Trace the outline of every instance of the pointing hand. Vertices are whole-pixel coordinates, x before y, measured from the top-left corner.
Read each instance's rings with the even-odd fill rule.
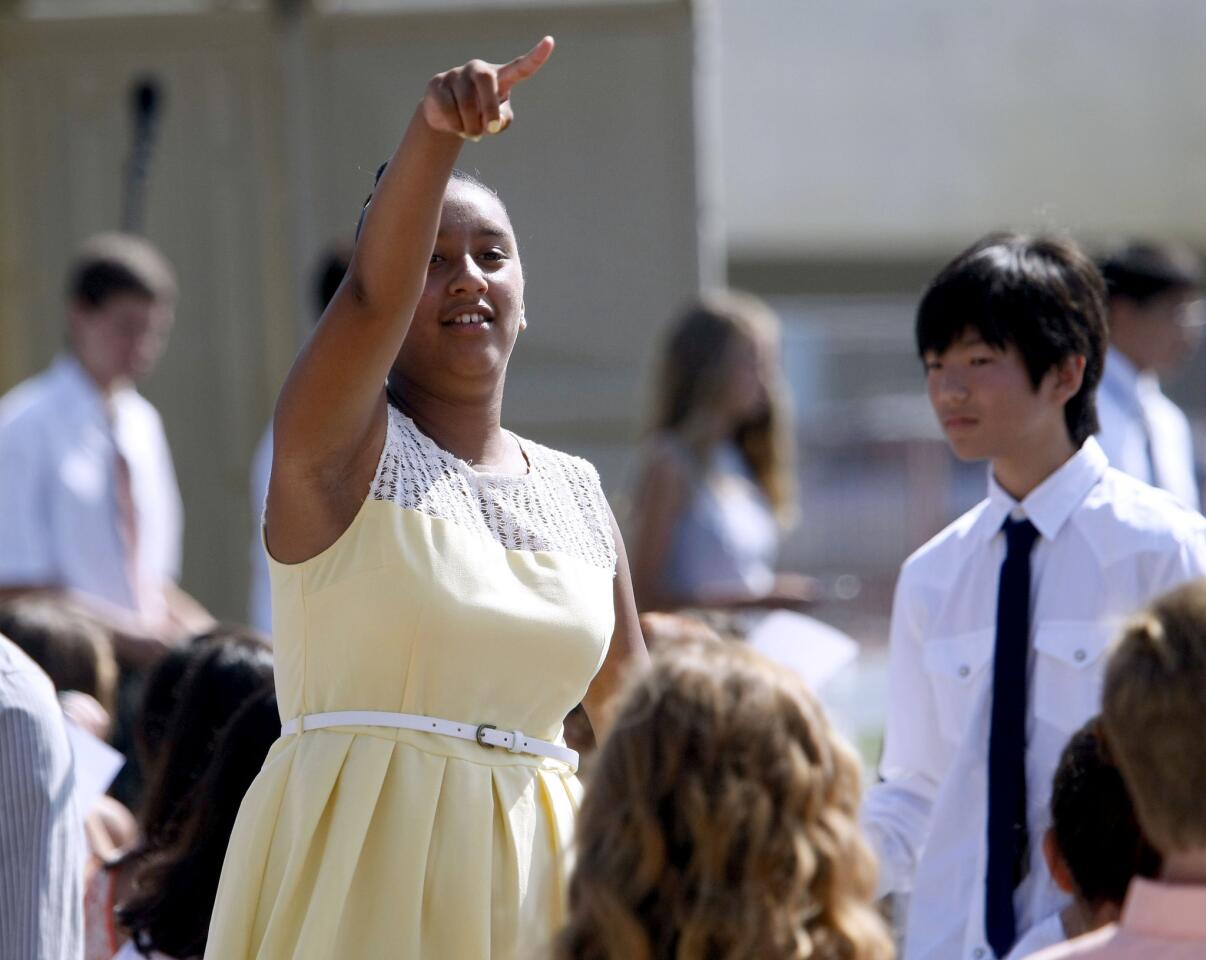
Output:
[[[510,96],[514,87],[537,73],[549,59],[554,47],[553,37],[546,36],[528,52],[505,64],[492,64],[479,60],[472,60],[460,67],[438,74],[429,82],[421,107],[422,116],[431,129],[475,140],[487,133],[499,133],[514,119]]]

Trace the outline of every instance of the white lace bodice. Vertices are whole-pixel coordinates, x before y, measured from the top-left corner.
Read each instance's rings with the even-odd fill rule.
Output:
[[[614,574],[617,557],[609,512],[596,471],[589,462],[526,440],[519,441],[531,467],[528,474],[520,476],[481,473],[437,445],[417,428],[413,421],[390,404],[386,441],[369,498],[391,502],[486,534],[507,549],[557,552],[574,556],[588,564]]]

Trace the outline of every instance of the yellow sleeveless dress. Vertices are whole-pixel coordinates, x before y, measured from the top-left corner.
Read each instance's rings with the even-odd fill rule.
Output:
[[[386,442],[370,495],[346,532],[325,552],[298,565],[271,562],[277,688],[283,721],[308,713],[348,710],[397,712],[494,725],[563,744],[562,719],[582,697],[605,656],[614,624],[612,589],[616,556],[607,507],[594,469],[587,462],[522,440],[530,471],[521,477],[480,474],[440,448],[391,405]],[[205,954],[207,960],[385,960],[475,960],[537,957],[546,950],[563,917],[567,847],[581,792],[572,770],[556,761],[437,735],[375,727],[314,729],[279,739],[245,798],[228,847]]]

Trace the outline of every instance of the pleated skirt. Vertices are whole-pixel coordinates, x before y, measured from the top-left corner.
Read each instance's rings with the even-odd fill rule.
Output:
[[[563,918],[569,841],[582,790],[576,776],[555,761],[484,750],[475,744],[409,731],[348,728],[309,731],[277,741],[243,802],[228,848],[208,937],[206,960],[378,960],[395,957],[404,960],[517,960],[545,954]]]

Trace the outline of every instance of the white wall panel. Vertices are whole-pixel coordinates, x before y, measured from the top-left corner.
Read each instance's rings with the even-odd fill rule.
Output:
[[[996,226],[1068,228],[1091,240],[1142,229],[1206,246],[1206,116],[1201,105],[1206,83],[1206,4],[1198,0],[1022,0],[995,4],[958,0],[909,0],[903,3],[823,0],[721,0],[725,208],[732,254],[741,257],[811,255],[907,255],[952,247]]]

